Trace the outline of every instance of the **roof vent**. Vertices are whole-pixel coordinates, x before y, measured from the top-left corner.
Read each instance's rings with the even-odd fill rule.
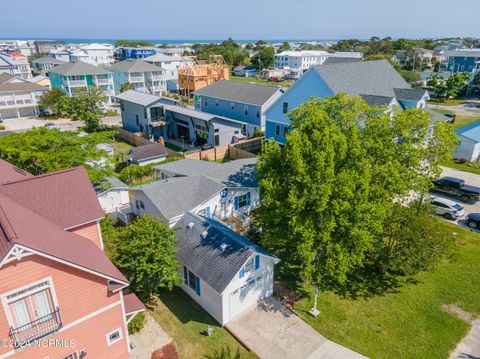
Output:
[[[223,252],[227,250],[229,246],[227,243],[222,243],[220,246],[220,250]]]
[[[208,231],[204,230],[206,231],[203,231],[201,234],[201,236],[204,240],[208,235]]]
[[[189,230],[190,230],[194,227],[194,223],[192,222],[191,222],[185,227]]]

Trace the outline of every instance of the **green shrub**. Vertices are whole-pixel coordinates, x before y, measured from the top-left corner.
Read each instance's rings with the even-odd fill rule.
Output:
[[[0,130],[4,130],[7,128],[5,126],[0,124]]]
[[[130,184],[142,181],[154,175],[154,169],[150,166],[141,166],[133,164],[122,169],[119,175],[119,179],[124,182]]]
[[[145,312],[141,312],[136,315],[128,325],[128,330],[129,334],[134,334],[140,332],[143,328],[145,324]]]

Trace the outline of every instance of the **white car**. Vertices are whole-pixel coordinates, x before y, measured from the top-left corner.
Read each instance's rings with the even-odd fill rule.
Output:
[[[455,220],[460,218],[464,216],[464,207],[457,203],[453,201],[439,197],[435,197],[431,199],[431,204],[434,208],[437,214],[444,217],[448,219]]]

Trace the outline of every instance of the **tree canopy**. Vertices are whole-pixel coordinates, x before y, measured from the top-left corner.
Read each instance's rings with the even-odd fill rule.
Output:
[[[117,47],[135,47],[150,46],[154,46],[154,44],[149,41],[143,40],[133,40],[119,39],[115,41],[114,46]]]
[[[275,50],[271,47],[263,47],[252,57],[251,61],[252,65],[258,68],[259,70],[271,68],[274,64],[275,60]]]
[[[261,242],[281,258],[283,268],[298,281],[306,281],[324,287],[345,285],[351,276],[369,263],[378,263],[377,258],[380,254],[377,242],[382,237],[392,213],[395,201],[415,191],[421,194],[426,193],[431,185],[431,180],[440,174],[440,164],[453,153],[456,139],[450,124],[437,122],[432,124],[429,114],[420,109],[388,112],[370,108],[363,100],[342,94],[331,98],[310,100],[293,111],[290,115],[292,122],[288,132],[285,147],[280,147],[273,140],[267,143],[258,161],[258,169],[263,197],[262,205],[258,212],[258,219],[263,231]],[[408,251],[392,251],[398,259]]]
[[[19,133],[13,133],[0,139],[0,157],[18,167],[35,175],[61,170],[77,166],[84,166],[87,171],[92,182],[97,183],[113,173],[113,159],[109,158],[106,152],[95,146],[101,143],[113,143],[113,132],[102,132],[80,136],[74,132],[68,131],[62,132],[57,129],[49,129],[42,127]]]
[[[162,288],[172,289],[173,287],[182,283],[182,279],[177,272],[179,264],[175,256],[175,247],[176,239],[173,231],[164,223],[149,215],[137,218],[130,226],[114,228],[110,220],[106,219],[102,225],[103,233],[108,244],[107,253],[115,264],[129,280],[132,289],[142,300],[147,301]]]
[[[229,38],[220,44],[196,44],[192,46],[198,59],[203,60],[208,60],[211,55],[222,55],[223,58],[226,64],[230,66],[237,66],[246,64],[248,62],[249,58],[248,52],[244,49],[237,43],[233,39]]]

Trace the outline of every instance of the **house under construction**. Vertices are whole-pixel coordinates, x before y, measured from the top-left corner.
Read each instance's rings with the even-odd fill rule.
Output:
[[[193,92],[207,86],[215,83],[220,80],[229,80],[229,69],[221,55],[213,55],[207,60],[199,60],[195,58],[193,62],[186,63],[178,68],[178,82],[179,88],[183,95],[190,98]]]

